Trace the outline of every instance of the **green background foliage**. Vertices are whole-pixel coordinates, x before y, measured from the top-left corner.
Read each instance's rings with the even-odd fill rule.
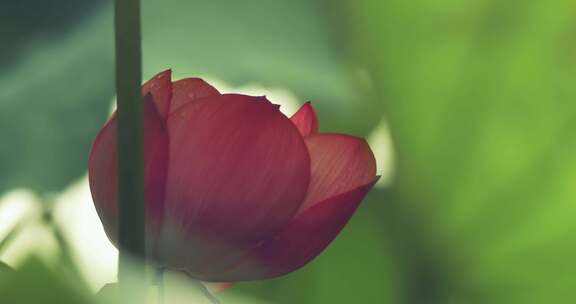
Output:
[[[264,0],[228,1],[143,0],[144,72],[146,78],[164,69],[173,67],[175,76],[201,75],[236,85],[253,83],[290,89],[302,102],[312,99],[320,115],[321,129],[367,136],[380,120],[386,119],[394,144],[395,168],[392,185],[374,190],[337,240],[320,257],[300,271],[279,279],[239,284],[221,295],[225,303],[230,293],[241,293],[276,303],[571,303],[571,289],[576,283],[576,186],[576,81],[576,5],[573,1],[417,0],[268,1]],[[41,1],[29,0],[3,4],[0,26],[0,135],[4,140],[0,152],[0,193],[22,186],[41,193],[59,191],[84,174],[90,142],[106,118],[113,96],[113,40],[111,6],[108,1],[58,1],[49,5]],[[0,291],[18,291],[10,286],[36,287],[49,280],[55,297],[85,297],[85,289],[51,279],[61,271],[32,260],[15,272],[1,268]]]

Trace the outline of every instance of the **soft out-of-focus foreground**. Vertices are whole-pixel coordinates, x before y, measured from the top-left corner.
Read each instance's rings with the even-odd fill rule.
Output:
[[[571,303],[576,274],[576,92],[576,5],[570,0],[499,1],[495,0],[445,1],[355,0],[229,1],[143,0],[143,43],[145,79],[166,68],[173,68],[175,78],[194,75],[206,78],[223,91],[237,91],[267,95],[289,115],[304,101],[311,100],[318,109],[322,129],[347,132],[368,138],[377,156],[382,178],[337,240],[318,258],[303,269],[282,278],[262,282],[240,283],[218,295],[224,303],[491,303]],[[0,298],[10,303],[35,303],[42,302],[93,303],[91,295],[115,278],[117,252],[107,239],[92,205],[85,175],[90,142],[109,113],[114,94],[112,6],[110,1],[26,0],[2,3],[0,17],[0,135],[3,140],[0,159]],[[168,303],[203,303],[193,298],[187,280],[173,275],[166,290]]]

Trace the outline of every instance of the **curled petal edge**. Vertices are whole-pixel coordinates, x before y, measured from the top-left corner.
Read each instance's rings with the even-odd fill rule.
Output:
[[[327,199],[298,215],[280,232],[269,240],[264,241],[250,251],[240,263],[226,272],[204,278],[210,281],[246,281],[266,279],[282,276],[301,268],[321,253],[337,236],[352,216],[364,198],[380,177],[378,175],[372,182],[358,187],[352,190]]]
[[[305,104],[301,106],[299,110],[290,117],[290,119],[294,125],[298,128],[302,136],[309,136],[318,133],[319,125],[317,116],[316,112],[310,102],[306,102]]]

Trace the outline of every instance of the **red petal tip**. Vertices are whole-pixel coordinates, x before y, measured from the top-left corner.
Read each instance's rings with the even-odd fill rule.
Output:
[[[317,133],[319,126],[318,120],[316,112],[309,101],[302,105],[298,111],[290,118],[291,120],[298,129],[302,136],[309,136]]]

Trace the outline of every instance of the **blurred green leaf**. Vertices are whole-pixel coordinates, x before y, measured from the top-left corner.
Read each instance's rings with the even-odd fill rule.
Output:
[[[576,129],[576,88],[574,84],[576,72],[574,29],[576,25],[573,2],[560,0],[544,2],[538,1],[386,1],[363,0],[347,2],[350,44],[355,46],[354,59],[370,68],[378,82],[384,110],[389,121],[398,158],[396,182],[393,191],[399,207],[397,217],[406,217],[420,239],[421,255],[428,255],[437,276],[450,278],[439,288],[445,288],[444,298],[435,300],[441,303],[451,300],[461,303],[572,303],[570,291],[576,282],[576,264],[571,261],[576,251],[576,206],[574,199],[576,195],[576,138],[572,135]],[[407,286],[407,292],[417,293],[418,287]]]
[[[39,260],[35,259],[30,259],[14,272],[0,272],[0,297],[3,303],[34,304],[39,303],[56,303],[85,304],[94,303],[91,294],[82,286],[78,286],[75,281],[69,280],[67,276],[56,272]]]
[[[21,230],[24,223],[23,222],[19,222],[6,233],[0,240],[0,254],[7,248],[10,243],[18,234]]]
[[[0,273],[7,272],[9,273],[14,271],[12,267],[5,263],[1,261],[0,262]]]
[[[30,187],[37,191],[51,191],[60,189],[85,172],[87,159],[91,141],[102,124],[107,113],[112,95],[113,48],[112,41],[111,17],[104,12],[88,17],[77,24],[76,28],[59,35],[37,32],[37,38],[30,41],[27,48],[19,51],[18,60],[2,67],[0,75],[0,136],[7,141],[0,151],[0,192],[16,187]],[[28,20],[32,23],[39,21],[22,14],[19,20]],[[11,27],[10,31],[18,32],[21,27]]]
[[[36,40],[46,38],[57,38],[73,29],[77,22],[91,13],[95,7],[104,2],[103,0],[86,0],[82,1],[68,0],[53,0],[49,2],[40,0],[22,0],[18,1],[8,1],[4,2],[0,11],[0,40],[3,46],[0,50],[0,66],[13,64],[21,60],[26,51]]]

